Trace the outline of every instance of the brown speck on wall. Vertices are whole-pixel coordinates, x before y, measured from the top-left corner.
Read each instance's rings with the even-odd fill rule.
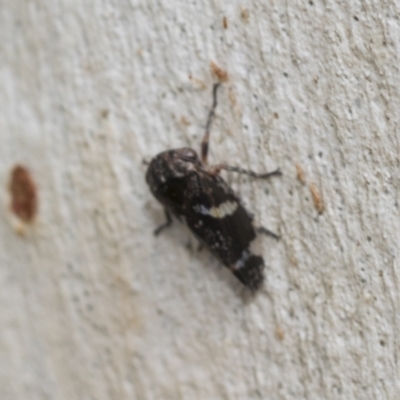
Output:
[[[20,165],[16,165],[11,172],[9,189],[11,196],[11,211],[21,220],[28,223],[32,222],[37,212],[38,204],[37,193],[37,189],[29,170],[25,167]]]
[[[325,207],[321,193],[319,191],[314,183],[310,183],[309,188],[311,193],[315,208],[316,208],[319,214],[322,214],[325,209]]]
[[[213,74],[222,82],[226,82],[228,79],[228,74],[226,70],[224,70],[218,66],[215,62],[211,61],[210,63],[210,67]]]
[[[105,119],[108,118],[109,114],[109,110],[108,109],[105,109],[101,110],[101,114],[100,112],[101,117]]]
[[[180,118],[180,120],[181,124],[185,126],[189,126],[190,125],[190,121],[188,120],[186,116],[182,115]]]
[[[297,164],[296,162],[295,166],[297,175],[297,179],[303,184],[305,184],[306,180],[305,181],[305,176],[304,171],[300,164]]]
[[[279,326],[277,326],[275,332],[277,338],[281,341],[283,341],[285,336],[283,329]]]
[[[241,17],[244,22],[248,22],[250,16],[249,11],[249,10],[243,7],[242,7],[240,11],[240,13]]]

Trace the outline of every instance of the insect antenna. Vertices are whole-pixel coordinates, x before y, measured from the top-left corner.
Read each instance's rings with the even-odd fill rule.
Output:
[[[202,141],[201,148],[201,155],[202,163],[207,166],[207,160],[209,144],[210,130],[211,125],[215,114],[215,110],[217,106],[217,91],[220,85],[220,83],[216,83],[213,87],[213,103],[208,116],[205,134]]]

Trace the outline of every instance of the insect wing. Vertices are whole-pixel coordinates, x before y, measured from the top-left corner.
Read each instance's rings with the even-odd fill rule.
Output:
[[[187,177],[185,201],[184,205],[186,220],[189,227],[226,266],[230,267],[238,261],[248,249],[251,241],[256,237],[255,232],[249,215],[232,190],[220,176],[214,177],[204,172],[192,174]]]

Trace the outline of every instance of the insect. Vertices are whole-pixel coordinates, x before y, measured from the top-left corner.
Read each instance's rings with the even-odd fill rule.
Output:
[[[253,224],[253,217],[243,206],[240,199],[220,175],[221,169],[246,174],[255,178],[267,178],[281,174],[279,169],[268,173],[260,174],[237,167],[224,164],[209,166],[207,160],[211,125],[217,104],[217,91],[220,84],[215,84],[213,88],[213,103],[209,113],[205,132],[201,145],[201,158],[193,148],[186,147],[164,151],[155,156],[150,162],[146,174],[146,181],[154,197],[164,206],[166,221],[153,232],[157,235],[172,223],[171,214],[179,220],[186,223],[195,236],[247,287],[253,291],[257,290],[263,283],[264,262],[262,256],[253,254],[249,247],[259,231],[278,238],[275,234],[263,227],[256,229]]]

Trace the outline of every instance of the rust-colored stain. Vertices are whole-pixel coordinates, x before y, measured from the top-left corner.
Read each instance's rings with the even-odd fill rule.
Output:
[[[311,193],[315,208],[316,208],[319,214],[323,213],[323,212],[325,209],[325,207],[323,199],[321,194],[314,183],[310,183],[309,188]]]
[[[29,171],[26,167],[20,165],[16,165],[11,172],[10,183],[9,187],[11,195],[11,209],[13,213],[23,221],[28,223],[32,222],[37,212],[38,204],[37,193],[37,189],[33,179]]]
[[[226,70],[224,70],[218,66],[215,62],[211,61],[210,63],[210,67],[212,72],[221,82],[225,82],[228,81],[228,74]]]
[[[226,29],[228,28],[228,21],[226,16],[224,16],[223,19],[223,28]]]

